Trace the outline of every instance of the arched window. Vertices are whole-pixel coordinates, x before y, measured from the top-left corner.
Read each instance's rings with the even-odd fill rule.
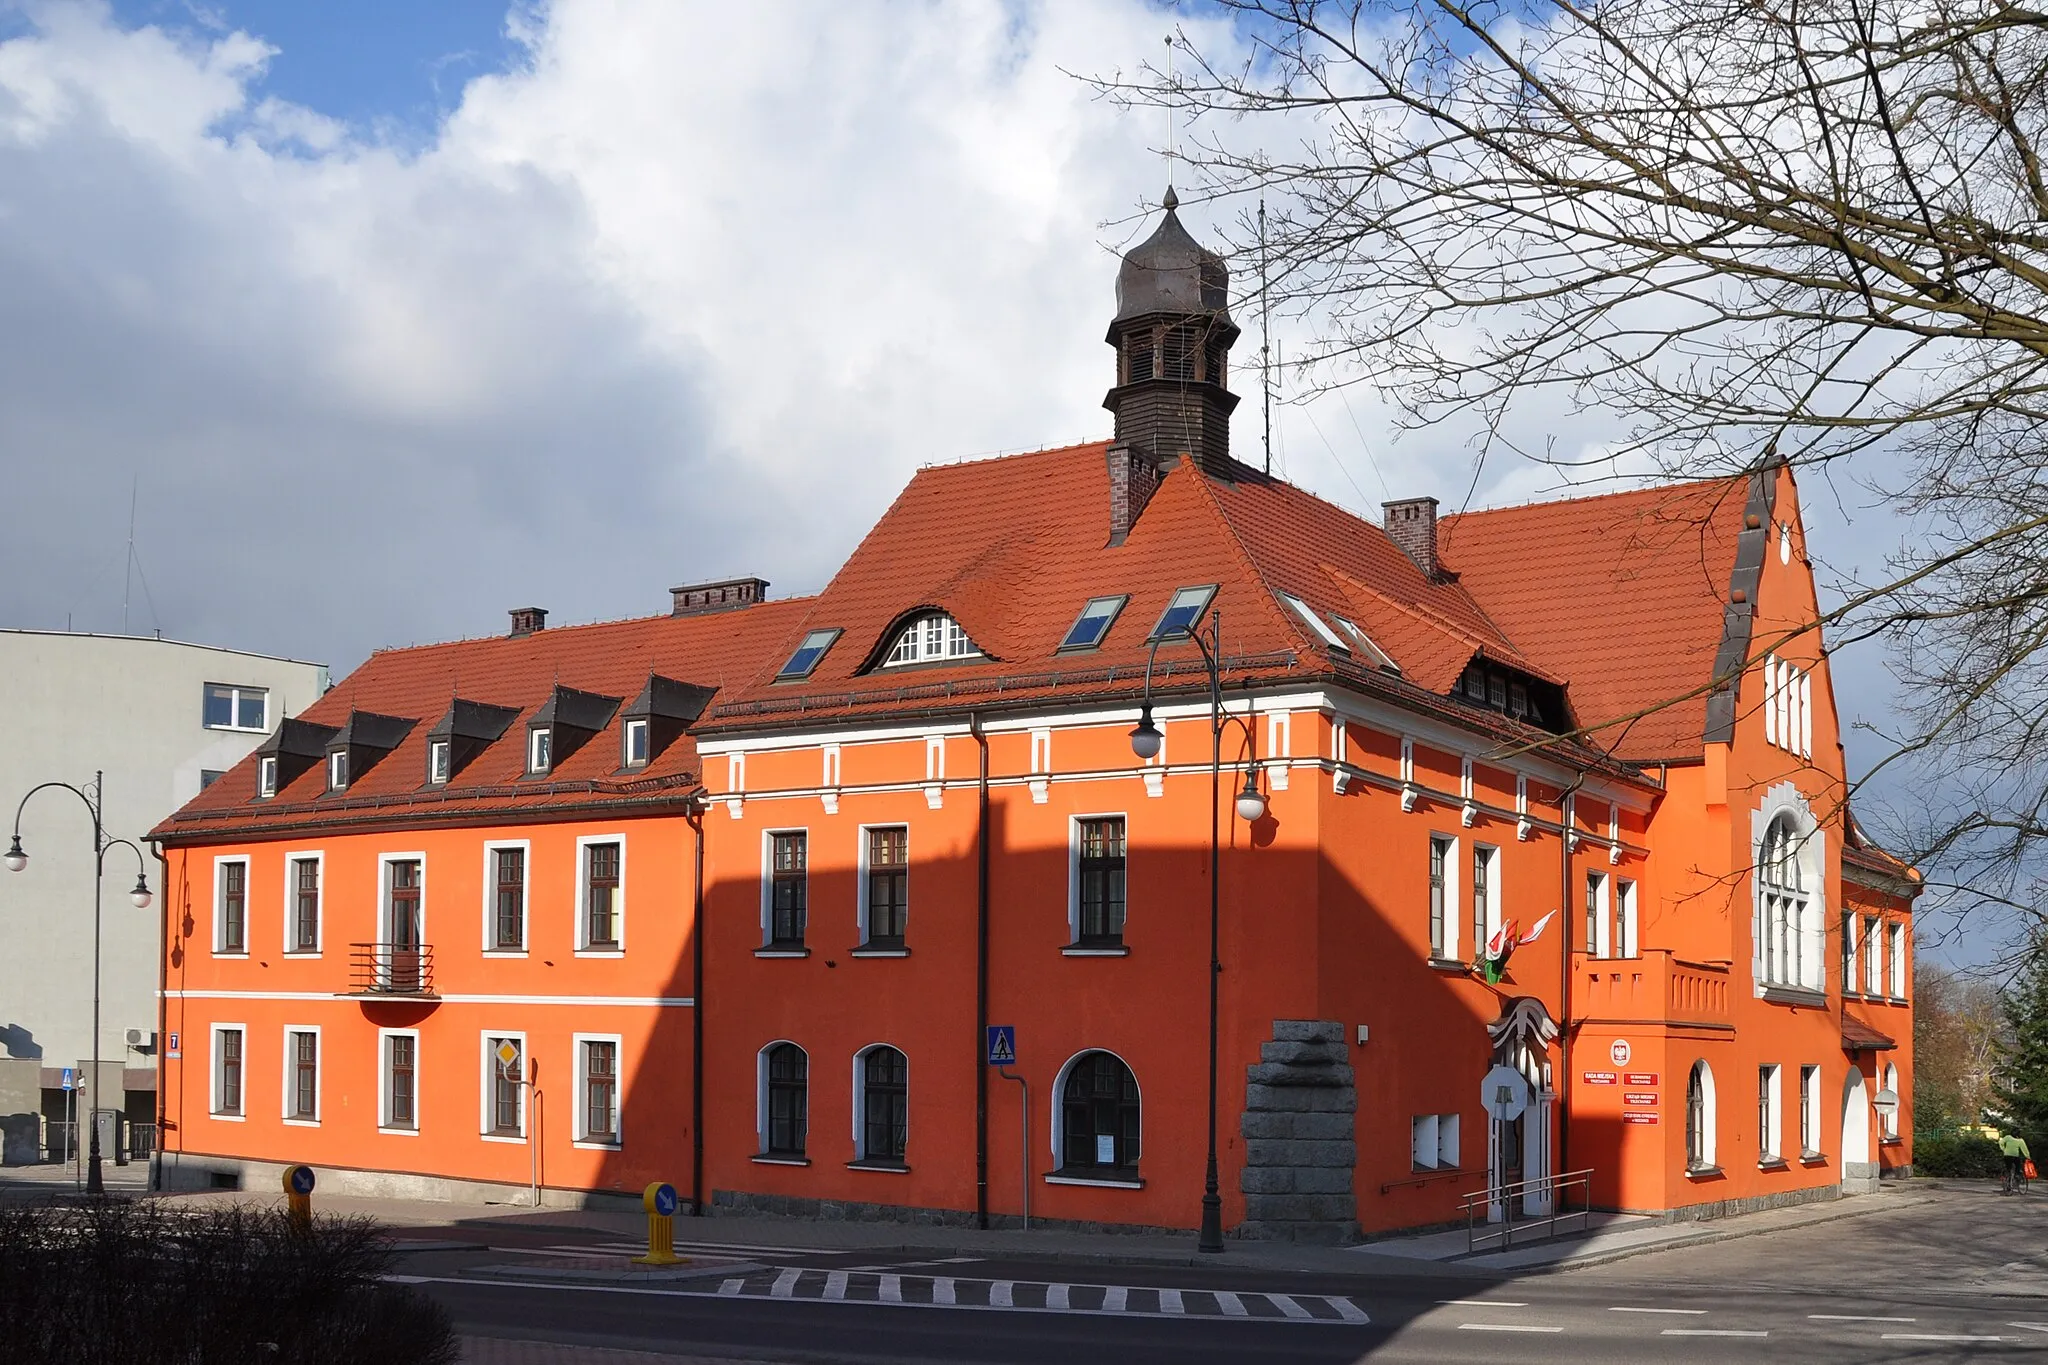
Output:
[[[1070,1063],[1061,1094],[1062,1123],[1061,1169],[1071,1174],[1134,1178],[1140,1158],[1141,1114],[1139,1092],[1132,1071],[1112,1053],[1097,1051],[1083,1054]]]
[[[1801,864],[1802,839],[1789,813],[1775,817],[1765,832],[1758,859],[1761,945],[1760,953],[1764,982],[1805,985],[1819,963],[1805,961],[1806,929],[1812,909],[1804,870]]]
[[[888,1045],[877,1045],[861,1051],[856,1060],[857,1102],[856,1157],[860,1160],[881,1163],[901,1163],[905,1156],[907,1137],[907,1060],[902,1052]]]
[[[1897,1065],[1888,1063],[1883,1069],[1881,1076],[1881,1089],[1896,1097],[1898,1102],[1887,1111],[1881,1111],[1881,1139],[1887,1141],[1897,1141],[1900,1135],[1899,1118],[1903,1100],[1898,1091],[1899,1075]]]
[[[1698,1171],[1712,1169],[1715,1164],[1716,1105],[1712,1073],[1706,1062],[1702,1060],[1695,1063],[1688,1078],[1686,1099],[1687,1170]]]
[[[805,1154],[808,1116],[808,1060],[805,1051],[793,1043],[784,1042],[772,1045],[762,1053],[764,1097],[764,1154],[769,1156],[800,1157]]]
[[[884,659],[884,667],[976,657],[981,653],[956,620],[946,613],[932,613],[911,621],[899,635]]]

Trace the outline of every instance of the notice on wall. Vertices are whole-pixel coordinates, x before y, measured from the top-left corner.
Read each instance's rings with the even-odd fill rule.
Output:
[[[1617,1084],[1617,1074],[1613,1072],[1594,1072],[1590,1071],[1582,1073],[1583,1084],[1598,1086],[1611,1086]]]
[[[1629,1111],[1621,1115],[1623,1123],[1655,1125],[1659,1122],[1659,1116],[1654,1112]]]
[[[1618,1066],[1626,1066],[1632,1057],[1632,1050],[1630,1042],[1626,1039],[1615,1039],[1610,1046],[1610,1057],[1613,1063]]]
[[[1624,1075],[1624,1083],[1631,1086],[1656,1086],[1660,1083],[1658,1073],[1645,1073],[1631,1072]]]
[[[1115,1165],[1114,1136],[1105,1134],[1097,1134],[1096,1139],[1096,1165]]]
[[[1626,1092],[1624,1096],[1624,1103],[1629,1106],[1644,1106],[1653,1107],[1658,1104],[1659,1097],[1655,1092],[1649,1093]]]

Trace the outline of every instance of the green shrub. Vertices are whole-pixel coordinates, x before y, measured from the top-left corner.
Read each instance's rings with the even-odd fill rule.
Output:
[[[393,1255],[377,1227],[365,1219],[320,1218],[302,1234],[278,1210],[230,1207],[191,1211],[160,1203],[108,1200],[83,1205],[0,1207],[0,1339],[9,1365],[189,1365],[193,1362],[262,1362],[287,1365],[453,1365],[459,1349],[445,1310],[414,1290],[384,1282]]]
[[[1933,1133],[1915,1133],[1913,1147],[1913,1167],[1916,1174],[1960,1178],[1998,1178],[2003,1172],[2002,1154],[1996,1141],[1979,1135],[1937,1131]]]

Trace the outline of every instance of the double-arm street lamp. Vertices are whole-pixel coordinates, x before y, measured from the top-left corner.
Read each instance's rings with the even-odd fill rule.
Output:
[[[108,838],[103,825],[103,773],[97,771],[91,784],[83,789],[64,782],[47,782],[29,790],[17,807],[11,844],[0,860],[10,872],[22,872],[29,861],[20,839],[21,814],[28,801],[44,789],[68,790],[83,801],[91,815],[95,864],[92,1025],[92,1077],[88,1112],[89,1146],[87,1193],[94,1195],[104,1194],[97,1112],[100,1106],[101,918],[101,887],[106,851],[119,844],[129,847],[138,858],[138,879],[129,896],[137,908],[148,908],[152,896],[147,884],[145,855],[137,844],[124,838]]]
[[[1221,612],[1211,614],[1211,640],[1205,641],[1191,622],[1183,635],[1162,633],[1153,640],[1148,658],[1139,724],[1129,733],[1132,750],[1142,760],[1151,760],[1160,754],[1165,737],[1152,718],[1151,669],[1160,644],[1188,639],[1198,648],[1208,682],[1212,736],[1212,776],[1209,885],[1209,1012],[1206,1170],[1198,1251],[1218,1254],[1224,1250],[1217,1158],[1219,933],[1219,882],[1221,778],[1221,739],[1226,723],[1235,722],[1245,728],[1248,747],[1253,737],[1249,720],[1224,713],[1221,686]],[[1249,824],[1264,816],[1267,804],[1256,783],[1256,762],[1247,766],[1244,786],[1235,799],[1236,814]]]

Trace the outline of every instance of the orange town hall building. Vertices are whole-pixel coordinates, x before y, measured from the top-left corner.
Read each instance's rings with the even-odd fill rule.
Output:
[[[1181,227],[1170,205],[1158,231],[1124,260],[1117,284],[1112,440],[920,471],[820,594],[770,601],[758,579],[678,588],[668,615],[556,630],[527,608],[503,637],[380,652],[157,830],[166,854],[163,1144],[173,1180],[267,1183],[283,1163],[313,1163],[328,1188],[499,1198],[530,1183],[565,1201],[667,1180],[704,1207],[913,1218],[1057,1221],[1192,1228],[1204,1187],[1213,980],[1221,1222],[1235,1234],[1332,1239],[1450,1221],[1473,1191],[1514,1187],[1491,1211],[1545,1209],[1552,1175],[1588,1170],[1596,1206],[1697,1215],[1833,1195],[1909,1168],[1913,871],[1865,841],[1846,807],[1843,749],[1794,477],[1780,466],[1733,478],[1439,518],[1434,499],[1390,503],[1377,526],[1231,458],[1226,270]],[[1482,1108],[1481,1077],[1503,1064],[1521,1077],[1508,1118]],[[990,1027],[1015,1057],[990,1067]]]

